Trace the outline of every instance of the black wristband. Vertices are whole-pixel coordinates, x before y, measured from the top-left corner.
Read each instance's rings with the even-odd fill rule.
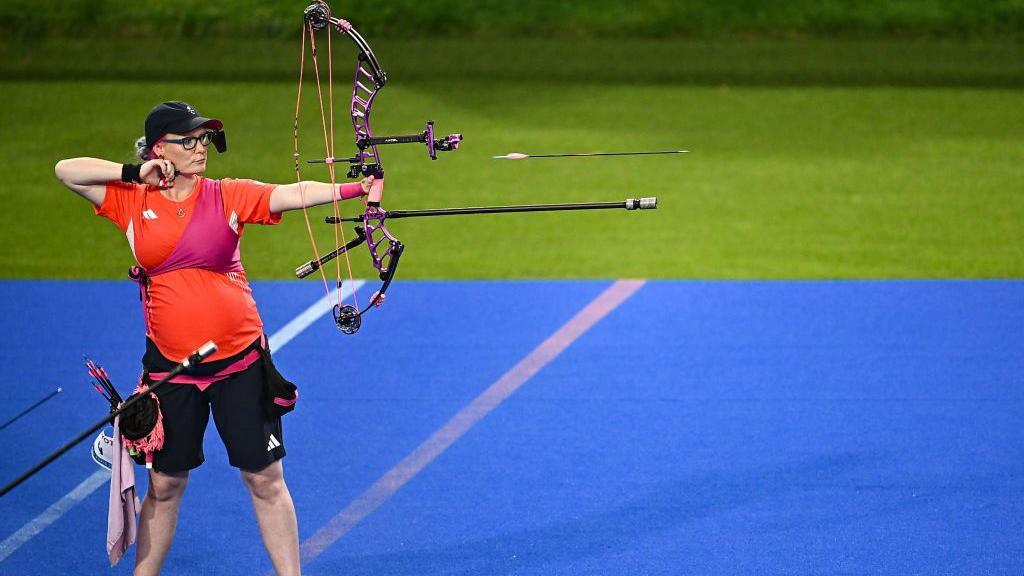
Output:
[[[134,183],[144,183],[140,176],[141,164],[123,164],[122,167],[121,179],[123,182]]]

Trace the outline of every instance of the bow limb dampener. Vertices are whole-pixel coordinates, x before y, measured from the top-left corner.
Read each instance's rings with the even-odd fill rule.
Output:
[[[325,147],[325,157],[307,161],[327,165],[332,184],[336,185],[335,163],[349,163],[348,178],[373,176],[375,180],[368,195],[353,240],[346,240],[342,227],[336,227],[335,248],[330,259],[320,258],[305,205],[303,211],[315,258],[299,267],[295,273],[301,278],[320,270],[326,291],[330,292],[322,264],[338,255],[344,254],[348,276],[352,280],[351,262],[348,257],[349,250],[364,242],[368,248],[372,263],[382,283],[370,302],[361,310],[356,300],[354,306],[341,302],[341,261],[336,261],[338,301],[332,308],[336,324],[346,334],[354,334],[361,325],[361,317],[383,297],[395,274],[404,246],[386,227],[387,212],[381,208],[385,173],[379,147],[387,144],[420,143],[425,145],[429,158],[436,160],[438,151],[456,150],[463,138],[459,133],[439,138],[435,137],[433,121],[428,121],[422,134],[379,136],[372,134],[371,119],[373,104],[378,93],[387,84],[387,76],[369,45],[359,32],[347,21],[333,16],[327,2],[316,0],[305,9],[300,75],[294,127],[296,177],[301,186],[298,128],[306,50],[305,45],[308,37],[316,79]],[[334,148],[333,68],[331,42],[332,32],[344,34],[354,43],[358,51],[350,98],[349,113],[354,133],[356,152],[352,157],[336,157]],[[316,43],[317,34],[326,31],[328,78],[327,79],[328,103],[325,111]],[[342,218],[336,199],[333,204],[335,220]]]

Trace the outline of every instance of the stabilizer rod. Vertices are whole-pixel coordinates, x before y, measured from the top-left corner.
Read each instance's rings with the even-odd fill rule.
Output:
[[[603,202],[521,205],[454,208],[388,211],[386,217],[390,219],[434,216],[509,213],[555,211],[612,209],[639,210],[657,209],[657,197],[649,198],[629,199],[619,202]],[[338,224],[344,222],[361,222],[362,218],[358,216],[343,218],[331,216],[324,221],[329,224]]]
[[[322,256],[315,260],[311,260],[296,268],[295,273],[297,278],[301,279],[305,278],[320,269],[323,264],[330,261],[363,243],[366,239],[366,235],[362,226],[355,227],[356,237],[351,240],[345,245],[338,248]]]

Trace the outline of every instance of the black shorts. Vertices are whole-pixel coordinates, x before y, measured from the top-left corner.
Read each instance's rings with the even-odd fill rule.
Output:
[[[285,456],[281,419],[268,417],[264,408],[264,374],[262,362],[257,361],[245,370],[214,383],[202,391],[194,384],[167,383],[157,390],[162,414],[165,437],[163,448],[154,453],[153,468],[159,472],[172,473],[194,469],[204,462],[203,441],[211,410],[216,427],[226,449],[231,466],[250,471],[260,470]],[[147,340],[147,352],[142,364],[151,372],[165,372],[175,364],[161,356],[151,341]],[[236,357],[197,366],[214,372],[230,364]],[[144,457],[135,457],[137,463],[144,464]]]

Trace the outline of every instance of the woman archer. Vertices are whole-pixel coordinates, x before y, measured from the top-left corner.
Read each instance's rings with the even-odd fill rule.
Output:
[[[374,179],[339,185],[315,182],[273,185],[246,179],[205,179],[209,145],[226,150],[222,121],[201,116],[187,103],[172,100],[155,106],[145,120],[145,136],[136,144],[142,164],[122,164],[94,158],[63,159],[54,167],[57,178],[67,187],[92,203],[97,214],[114,222],[126,236],[138,266],[132,269],[140,285],[146,329],[146,349],[142,361],[144,382],[159,377],[206,340],[215,340],[219,350],[189,375],[177,379],[157,391],[164,432],[163,447],[151,455],[150,485],[141,509],[135,575],[159,574],[175,532],[179,507],[191,470],[204,463],[203,438],[211,411],[232,466],[238,468],[252,500],[264,544],[278,575],[297,575],[300,571],[296,513],[283,474],[281,459],[285,454],[280,415],[266,409],[268,373],[276,374],[266,348],[263,325],[240,259],[239,244],[245,224],[277,224],[284,212],[367,195]]]

